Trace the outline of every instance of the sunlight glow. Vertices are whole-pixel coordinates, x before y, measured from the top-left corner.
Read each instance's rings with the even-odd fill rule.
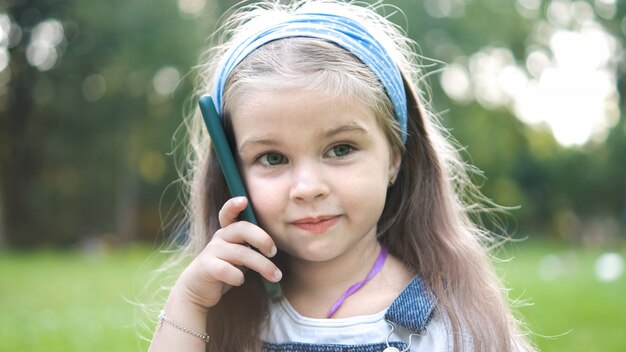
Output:
[[[537,82],[527,87],[526,91],[516,97],[515,111],[520,119],[531,124],[544,122],[549,126],[558,142],[566,146],[583,144],[595,136],[602,137],[607,128],[612,127],[617,121],[618,108],[615,75],[616,65],[611,61],[617,50],[616,42],[604,30],[594,25],[587,25],[579,31],[569,31],[559,30],[555,32],[550,41],[550,48],[554,58],[547,69],[545,59],[541,54],[531,53],[527,61],[530,65],[542,66],[533,73],[541,72]]]
[[[180,12],[184,14],[191,15],[195,15],[200,13],[205,8],[207,4],[207,0],[178,0],[178,7]]]
[[[503,48],[487,48],[471,56],[469,62],[469,66],[473,81],[476,100],[482,105],[488,108],[495,108],[502,105],[506,105],[510,98],[506,93],[501,85],[500,74],[509,66],[514,63],[514,58],[510,50]]]
[[[457,101],[464,103],[472,98],[489,110],[506,105],[524,122],[538,127],[547,126],[552,132],[557,142],[564,146],[582,145],[591,140],[601,142],[606,136],[607,130],[617,123],[620,115],[619,96],[617,90],[616,73],[623,48],[620,43],[598,23],[593,21],[593,8],[586,3],[557,0],[551,3],[548,13],[551,24],[544,22],[537,25],[535,38],[541,42],[529,47],[529,52],[523,64],[518,64],[509,48],[486,47],[469,57],[468,71],[456,64],[445,68],[441,76],[442,87],[448,96]],[[519,1],[520,6],[534,7],[533,1]],[[559,27],[573,24],[576,29],[566,30]],[[596,1],[596,7],[600,2],[610,6],[611,0]]]
[[[53,19],[49,19],[39,23],[33,28],[30,42],[27,47],[26,52],[27,62],[41,71],[45,71],[51,69],[57,62],[59,55],[57,46],[63,42],[65,38],[62,24],[57,20]]]
[[[597,277],[600,281],[607,282],[611,282],[616,280],[620,278],[624,271],[624,261],[621,255],[617,253],[605,253],[598,258],[595,263],[595,272]]]
[[[9,64],[10,60],[10,54],[7,48],[10,44],[11,22],[9,16],[3,13],[0,13],[0,72],[4,70]]]
[[[531,75],[535,78],[539,78],[544,71],[551,66],[551,60],[547,53],[541,50],[532,51],[527,57],[526,62],[526,68]]]
[[[9,37],[11,29],[11,22],[9,16],[3,13],[0,13],[0,47],[8,47],[9,41]]]
[[[610,20],[614,18],[617,12],[617,7],[616,0],[595,0],[594,5],[595,10],[598,15],[603,18]]]
[[[441,83],[442,83],[444,91],[453,99],[460,102],[465,102],[470,101],[472,97],[469,74],[463,65],[457,64],[452,64],[445,69],[442,73]]]
[[[174,92],[181,77],[179,71],[175,67],[167,66],[162,68],[157,71],[153,78],[153,86],[156,93],[162,96],[166,96],[170,95]]]
[[[8,51],[6,48],[2,47],[0,47],[0,71],[3,71],[8,65],[10,60],[10,56]]]

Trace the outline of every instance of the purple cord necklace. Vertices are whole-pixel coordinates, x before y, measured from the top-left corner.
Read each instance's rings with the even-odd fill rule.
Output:
[[[358,282],[353,285],[345,291],[342,295],[333,305],[328,313],[327,318],[331,318],[336,312],[347,298],[356,292],[361,288],[369,281],[380,271],[383,266],[388,254],[387,248],[381,245],[381,250],[373,266],[365,279]]]

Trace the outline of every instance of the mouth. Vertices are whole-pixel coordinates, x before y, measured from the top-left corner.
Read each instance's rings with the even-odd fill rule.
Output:
[[[337,223],[340,217],[341,216],[336,215],[332,216],[323,216],[302,218],[290,223],[300,229],[304,230],[311,233],[317,234],[325,232]]]

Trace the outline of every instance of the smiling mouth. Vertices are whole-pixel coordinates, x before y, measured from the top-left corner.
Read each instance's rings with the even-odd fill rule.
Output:
[[[293,225],[301,229],[311,233],[318,234],[324,232],[336,224],[340,217],[338,216],[325,216],[321,217],[307,218],[302,219],[292,222]]]

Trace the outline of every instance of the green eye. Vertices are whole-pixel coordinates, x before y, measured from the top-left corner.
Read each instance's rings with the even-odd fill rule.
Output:
[[[271,166],[277,165],[281,164],[285,162],[285,157],[277,153],[267,153],[260,157],[259,161],[262,165]]]
[[[353,149],[350,145],[344,144],[339,144],[341,145],[334,146],[329,152],[329,154],[333,157],[341,157],[345,156],[349,154],[353,151]]]

